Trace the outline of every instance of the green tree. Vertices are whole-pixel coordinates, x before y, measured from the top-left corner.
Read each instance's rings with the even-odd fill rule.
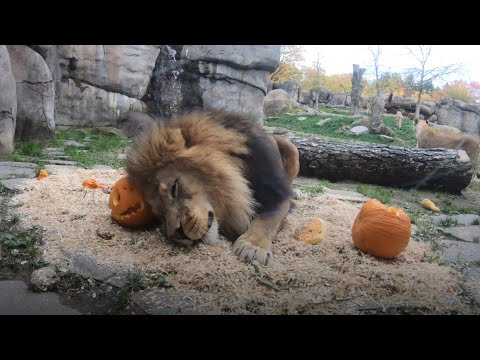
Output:
[[[296,64],[304,60],[303,53],[304,50],[302,46],[298,45],[281,45],[281,54],[280,63],[276,70],[271,74],[270,78],[272,82],[281,82],[289,80],[301,81],[302,77],[302,72],[298,68]]]

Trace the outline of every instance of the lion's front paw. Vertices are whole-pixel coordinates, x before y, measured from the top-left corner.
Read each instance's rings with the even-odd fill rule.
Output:
[[[261,265],[269,265],[272,259],[271,246],[271,242],[247,232],[238,238],[236,242],[234,243],[233,248],[234,253],[241,259],[247,262],[252,262],[255,260]]]

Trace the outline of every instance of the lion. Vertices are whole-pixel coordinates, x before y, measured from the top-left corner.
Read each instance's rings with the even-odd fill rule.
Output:
[[[417,148],[445,148],[465,151],[469,157],[474,170],[473,177],[475,177],[477,170],[477,159],[480,141],[476,138],[470,135],[463,133],[452,133],[441,131],[429,126],[428,120],[420,120],[414,119],[415,127],[415,131],[417,142]]]
[[[133,146],[128,152],[125,165],[128,174],[139,189],[143,191],[147,202],[151,205],[153,212],[164,222],[163,231],[168,239],[182,245],[191,245],[198,240],[211,245],[217,243],[220,234],[234,241],[233,251],[241,259],[247,262],[255,261],[263,265],[269,265],[272,260],[272,241],[290,209],[293,195],[292,182],[299,172],[299,151],[287,138],[268,135],[257,125],[241,114],[223,111],[206,112],[194,112],[173,118],[169,121],[153,123],[146,132],[137,136]]]
[[[397,128],[400,129],[401,129],[402,125],[403,115],[401,111],[399,111],[401,110],[397,111],[396,116]]]

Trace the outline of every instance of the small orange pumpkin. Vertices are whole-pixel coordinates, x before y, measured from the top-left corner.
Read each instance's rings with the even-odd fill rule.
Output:
[[[103,188],[105,186],[94,179],[92,178],[87,178],[89,179],[84,180],[82,184],[84,186],[91,189]]]
[[[37,179],[40,180],[48,176],[48,174],[47,170],[43,169],[41,169],[38,174]]]
[[[153,214],[150,205],[144,201],[143,193],[139,191],[128,177],[123,177],[115,183],[111,190],[109,200],[109,206],[112,211],[111,216],[117,222],[122,225],[130,227],[138,227],[146,224],[152,220]]]
[[[410,240],[411,232],[411,222],[409,217],[402,208],[386,206],[376,199],[372,199],[364,204],[354,221],[352,229],[352,238],[355,245],[361,251],[378,257],[387,258],[393,258],[402,252],[407,246]]]

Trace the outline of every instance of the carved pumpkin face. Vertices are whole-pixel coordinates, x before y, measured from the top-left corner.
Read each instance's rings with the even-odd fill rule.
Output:
[[[136,189],[131,181],[128,177],[123,177],[115,183],[115,184],[112,188],[109,199],[109,206],[112,211],[111,217],[121,225],[132,227],[138,227],[146,224],[152,220],[152,210],[149,204],[144,201],[143,193]]]
[[[356,247],[363,252],[376,256],[384,258],[393,258],[402,252],[407,246],[409,242],[411,233],[411,222],[409,217],[403,209],[396,207],[392,207],[386,206],[376,199],[372,199],[364,204],[357,216],[354,222],[352,230],[352,238]]]

